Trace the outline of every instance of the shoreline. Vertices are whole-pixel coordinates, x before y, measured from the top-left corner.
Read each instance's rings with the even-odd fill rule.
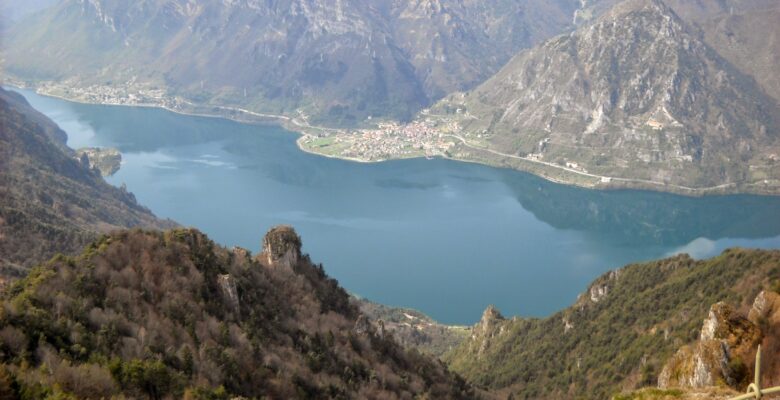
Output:
[[[436,156],[436,158],[460,162],[464,162],[494,168],[510,169],[514,171],[522,171],[554,183],[569,186],[574,186],[599,190],[615,190],[630,189],[647,190],[647,189],[624,187],[605,187],[599,188],[583,186],[575,183],[565,181],[535,173],[507,166],[493,165],[474,159],[461,159],[456,157]],[[256,124],[263,124],[263,121],[249,122],[245,122],[219,115],[205,115],[191,114],[184,112],[170,109],[166,107],[152,104],[144,105],[118,104],[105,104],[73,100],[58,96],[39,93],[39,95],[73,103],[91,105],[120,106],[124,106],[162,109],[176,114],[188,116],[199,116],[207,118],[217,118],[232,121],[237,123]],[[313,154],[318,156],[365,164],[397,160],[401,160],[404,158],[372,161],[327,155],[314,152],[300,146],[298,142],[308,135],[298,131],[290,131],[300,135],[296,140],[296,146],[301,150],[307,153]],[[436,322],[450,329],[468,329],[470,325],[443,323],[436,320]],[[19,89],[29,90],[38,93],[34,88],[21,88]],[[549,317],[560,311],[561,310],[550,313]],[[671,193],[667,191],[657,191],[655,192]],[[664,255],[662,258],[670,257],[672,255]],[[14,86],[5,85],[3,86],[18,88]],[[721,195],[721,193],[714,193],[713,195]],[[522,318],[522,316],[518,315],[514,317]],[[404,307],[392,307],[395,308],[406,308]],[[419,309],[411,308],[414,310],[419,311]],[[410,157],[413,158],[423,158],[421,157]],[[421,311],[422,314],[429,315]]]
[[[238,123],[249,124],[262,124],[265,122],[282,126],[281,124],[268,121],[257,120],[253,121],[236,119],[225,115],[211,114],[179,110],[171,108],[165,105],[150,103],[120,104],[93,102],[47,92],[41,92],[39,89],[31,87],[23,87],[3,82],[2,86],[9,88],[21,90],[27,90],[32,91],[38,95],[77,104],[113,107],[133,107],[154,109],[158,109],[180,115],[186,116],[226,120]],[[291,118],[284,116],[275,116],[269,115],[265,118],[272,119],[285,119],[289,120]]]
[[[779,188],[769,189],[756,187],[760,183],[729,183],[703,188],[698,188],[640,179],[596,175],[541,161],[499,152],[488,148],[480,148],[470,145],[463,137],[450,135],[460,141],[460,145],[472,151],[491,153],[497,159],[485,159],[438,155],[437,158],[459,162],[464,162],[496,168],[509,169],[531,174],[553,183],[593,190],[644,190],[693,197],[734,195],[780,196]],[[120,107],[134,107],[164,110],[179,115],[204,118],[216,118],[244,124],[275,125],[298,135],[296,146],[300,151],[317,156],[365,164],[425,157],[420,156],[391,158],[374,160],[321,153],[306,147],[301,143],[304,139],[318,137],[305,131],[307,129],[343,133],[344,129],[313,126],[306,123],[301,123],[291,116],[260,113],[235,107],[221,106],[199,106],[183,99],[177,99],[194,108],[201,107],[209,107],[224,111],[224,113],[213,113],[183,110],[156,103],[109,103],[90,101],[44,91],[34,86],[23,86],[6,81],[1,84],[12,89],[30,90],[39,95],[78,104]],[[553,176],[555,172],[579,176],[585,179],[598,180],[594,182],[585,182]],[[230,113],[246,115],[250,118],[237,118]]]

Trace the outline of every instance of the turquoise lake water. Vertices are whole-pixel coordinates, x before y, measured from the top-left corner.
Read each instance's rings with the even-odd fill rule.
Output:
[[[600,273],[626,264],[686,252],[697,258],[713,256],[732,246],[780,248],[780,197],[728,196],[693,198],[643,191],[593,191],[554,184],[526,173],[440,159],[418,159],[364,164],[320,157],[300,151],[295,144],[296,135],[277,127],[241,124],[222,119],[185,116],[157,109],[76,104],[20,90],[31,104],[56,122],[68,133],[70,147],[99,146],[117,147],[123,154],[122,170],[107,180],[114,185],[123,185],[156,214],[199,229],[221,244],[242,246],[257,252],[264,233],[275,224],[292,224],[303,238],[304,249],[349,291],[384,304],[416,308],[445,323],[470,324],[478,320],[486,305],[495,304],[505,315],[544,316],[570,305]]]

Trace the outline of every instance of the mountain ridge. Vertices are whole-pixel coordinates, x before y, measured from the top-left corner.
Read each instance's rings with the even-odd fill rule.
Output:
[[[114,396],[141,398],[231,399],[237,396],[283,398],[412,398],[419,396],[454,398],[483,398],[441,364],[412,351],[404,351],[391,338],[374,329],[350,301],[347,293],[300,249],[300,239],[291,227],[275,227],[266,234],[261,253],[254,257],[246,249],[220,247],[195,229],[180,229],[163,232],[136,230],[116,232],[99,238],[76,257],[59,256],[38,267],[2,293],[0,364],[0,393],[28,398],[106,398]]]
[[[137,204],[134,196],[125,190],[111,186],[101,178],[100,173],[78,160],[74,151],[66,146],[66,134],[50,120],[35,110],[18,94],[0,89],[0,155],[0,250],[0,270],[4,277],[20,276],[30,267],[51,257],[56,253],[76,251],[98,235],[114,229],[142,226],[153,228],[172,227],[175,223],[158,219],[147,209]]]
[[[468,338],[457,348],[443,357],[452,369],[478,385],[482,385],[501,395],[540,399],[608,398],[618,393],[657,385],[663,367],[680,347],[698,340],[702,322],[708,314],[710,305],[720,302],[732,303],[738,310],[749,310],[762,290],[776,290],[780,281],[780,253],[776,250],[753,250],[736,248],[726,250],[719,256],[706,260],[697,261],[684,254],[661,260],[630,265],[606,273],[593,281],[570,307],[545,318],[503,317],[495,308],[489,307]],[[777,336],[771,335],[766,340],[774,342]]]

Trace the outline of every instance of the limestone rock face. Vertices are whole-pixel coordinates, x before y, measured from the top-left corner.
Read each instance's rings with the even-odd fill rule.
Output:
[[[711,340],[723,340],[732,349],[737,349],[747,345],[751,345],[756,344],[761,337],[760,329],[748,319],[737,314],[734,308],[722,302],[719,302],[712,306],[707,318],[704,322],[700,337],[702,341]]]
[[[749,320],[762,328],[764,335],[764,340],[762,344],[762,351],[765,355],[762,367],[762,382],[765,387],[780,386],[780,358],[773,356],[780,353],[780,294],[773,291],[762,291],[755,299],[748,316]]]
[[[748,319],[755,324],[759,324],[762,319],[769,319],[773,317],[780,318],[780,294],[769,291],[762,291],[755,299],[748,316]]]
[[[232,276],[227,274],[217,276],[219,286],[221,290],[222,294],[226,301],[230,306],[232,310],[236,317],[240,317],[240,305],[237,288],[235,280]]]
[[[481,335],[488,334],[499,323],[505,319],[498,309],[495,306],[491,305],[486,308],[480,321],[474,329],[474,335]]]
[[[711,388],[693,389],[682,391],[673,389],[669,390],[660,390],[653,388],[646,388],[625,394],[625,398],[648,400],[728,400],[743,393],[726,388],[709,387]]]
[[[580,306],[584,306],[588,304],[584,299],[589,299],[591,303],[598,303],[606,298],[613,286],[617,284],[621,274],[621,270],[613,270],[599,277],[590,287],[587,292],[587,296],[579,298],[578,302]]]
[[[700,332],[700,340],[695,344],[683,347],[667,362],[659,376],[659,387],[664,388],[674,387],[689,388],[700,388],[716,386],[736,387],[744,376],[734,369],[739,362],[746,367],[745,360],[751,360],[755,350],[762,337],[761,329],[749,320],[737,314],[734,308],[720,301],[712,306]]]
[[[705,340],[691,346],[684,346],[668,361],[659,377],[659,387],[664,388],[676,387],[693,388],[701,388],[715,386],[723,383],[730,384],[732,372],[729,368],[727,346],[722,342],[715,340]]]
[[[473,328],[471,339],[474,343],[481,343],[477,353],[480,357],[487,349],[490,345],[492,337],[493,338],[503,332],[500,326],[505,321],[504,317],[495,306],[491,305],[490,304],[484,312],[480,322]]]
[[[295,264],[300,260],[302,243],[301,239],[293,228],[289,226],[280,225],[273,228],[265,235],[262,244],[262,258],[271,266],[285,265],[289,267]]]

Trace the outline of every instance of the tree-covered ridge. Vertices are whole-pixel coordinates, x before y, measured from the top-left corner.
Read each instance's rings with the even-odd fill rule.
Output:
[[[35,110],[18,94],[0,89],[0,282],[4,277],[22,275],[29,268],[52,257],[59,252],[70,254],[75,253],[97,237],[99,232],[107,232],[114,229],[134,227],[156,228],[171,227],[174,223],[159,220],[147,209],[137,203],[135,197],[125,190],[114,187],[105,182],[97,172],[77,159],[74,151],[66,146],[67,135],[52,121]]]
[[[272,258],[252,258],[247,250],[221,248],[195,229],[154,232],[132,230],[101,237],[76,258],[58,256],[6,290],[0,310],[0,393],[19,399],[65,398],[154,398],[225,399],[240,396],[251,398],[413,398],[424,395],[433,398],[473,398],[469,387],[440,363],[414,352],[404,351],[390,338],[376,332],[349,301],[348,294],[305,256],[276,260]]]
[[[770,288],[780,277],[780,251],[732,249],[713,259],[698,261],[684,255],[658,261],[631,265],[604,275],[595,281],[573,306],[545,319],[505,319],[496,313],[488,313],[474,329],[474,334],[447,357],[452,369],[477,384],[514,394],[515,398],[552,399],[604,399],[624,390],[647,386],[655,386],[664,363],[683,345],[698,339],[701,325],[711,305],[721,301],[747,309],[762,289]]]

